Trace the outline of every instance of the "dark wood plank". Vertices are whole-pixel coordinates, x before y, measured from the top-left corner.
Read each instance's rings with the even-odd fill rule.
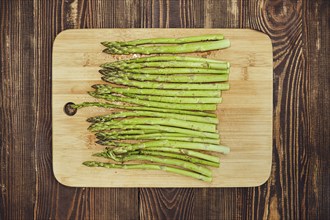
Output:
[[[31,76],[34,70],[33,59],[34,54],[32,50],[28,50],[34,46],[31,38],[33,35],[33,19],[30,15],[33,8],[32,1],[28,0],[26,1],[11,1],[1,2],[0,6],[1,20],[1,51],[1,71],[0,80],[1,84],[0,117],[1,132],[0,161],[1,172],[0,177],[0,185],[1,189],[0,193],[0,219],[18,219],[24,216],[33,216],[33,209],[35,197],[35,184],[36,180],[35,175],[35,163],[34,158],[35,152],[34,145],[35,125],[34,121],[35,117],[35,106],[31,105],[34,100],[34,92],[33,79]]]
[[[298,200],[302,202],[299,208],[300,216],[305,219],[325,219],[329,218],[330,212],[330,176],[329,171],[330,163],[329,159],[330,151],[330,78],[329,70],[330,64],[330,19],[330,2],[325,0],[319,0],[315,1],[304,1],[303,8],[303,19],[302,23],[304,44],[303,45],[304,61],[302,65],[305,70],[306,74],[301,78],[300,83],[304,93],[299,101],[306,104],[301,109],[303,115],[299,118],[301,128],[299,136],[301,141],[300,148],[299,163],[300,167],[297,174],[301,179],[299,186],[299,195]]]
[[[165,189],[155,189],[142,188],[140,191],[140,218],[153,220],[154,219],[193,219],[194,215],[194,209],[193,211],[194,204],[195,198],[194,200],[195,195],[194,190],[189,188],[183,189],[179,188]]]
[[[64,22],[61,22],[62,13],[60,9],[64,7],[63,2],[57,2],[50,2],[44,3],[38,2],[34,2],[33,21],[34,25],[35,23],[33,41],[36,46],[29,49],[35,52],[34,61],[35,70],[33,75],[35,88],[34,93],[35,98],[34,103],[36,110],[36,134],[34,138],[36,153],[34,157],[36,165],[36,197],[34,211],[34,217],[40,219],[44,219],[48,218],[53,219],[62,217],[69,217],[74,216],[73,210],[75,206],[70,205],[72,194],[55,180],[52,171],[52,141],[51,136],[52,132],[51,109],[51,78],[52,68],[51,64],[52,50],[52,43],[55,37],[64,27]],[[57,214],[61,205],[67,205],[69,212]],[[63,193],[67,193],[67,199],[63,201],[57,201]]]

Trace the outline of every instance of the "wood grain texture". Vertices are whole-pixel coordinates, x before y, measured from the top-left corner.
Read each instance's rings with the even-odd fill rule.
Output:
[[[330,214],[329,165],[329,59],[329,12],[330,6],[328,0],[229,0],[225,1],[207,0],[71,0],[34,1],[30,0],[1,0],[0,5],[0,22],[1,26],[0,45],[0,92],[0,129],[0,219],[140,219],[255,219],[327,219]],[[271,36],[274,48],[274,140],[272,173],[269,181],[260,187],[252,188],[212,189],[117,189],[67,188],[57,183],[53,177],[51,163],[51,46],[57,33],[68,28],[101,28],[178,27],[254,28]]]
[[[21,4],[17,2],[5,2],[5,4],[1,4],[1,71],[0,81],[1,81],[1,128],[1,146],[0,150],[1,170],[0,179],[1,195],[0,199],[1,203],[0,211],[1,215],[4,219],[18,219],[22,216],[27,215],[33,216],[33,202],[36,191],[34,187],[27,191],[25,187],[30,187],[35,185],[36,181],[36,176],[34,158],[35,150],[33,146],[35,133],[34,128],[35,111],[34,107],[30,105],[33,101],[33,81],[29,74],[34,71],[33,58],[34,55],[33,50],[24,50],[27,48],[32,48],[33,44],[28,37],[22,37],[33,35],[33,28],[29,25],[33,23],[31,16],[26,12],[21,11],[23,6],[27,10],[32,10],[32,1],[25,1]]]

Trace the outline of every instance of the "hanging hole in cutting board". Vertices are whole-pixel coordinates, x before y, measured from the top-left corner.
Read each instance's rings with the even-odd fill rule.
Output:
[[[72,108],[72,104],[73,106],[74,104],[73,102],[69,102],[65,104],[64,107],[64,111],[68,116],[72,116],[76,114],[77,110],[76,108]]]

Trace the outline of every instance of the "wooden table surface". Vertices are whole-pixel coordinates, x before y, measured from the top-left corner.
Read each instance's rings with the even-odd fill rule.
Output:
[[[0,219],[178,219],[329,219],[330,198],[329,151],[330,146],[329,113],[330,76],[329,69],[330,26],[329,22],[330,1],[324,0],[140,0],[0,0],[1,33],[0,38],[0,80],[1,84],[0,115]],[[251,28],[268,34],[272,40],[274,61],[273,158],[271,175],[268,181],[260,187],[250,188],[171,188],[167,189],[145,188],[72,188],[61,185],[54,178],[52,168],[52,137],[51,104],[52,60],[52,45],[57,34],[66,29],[79,28],[176,28]]]

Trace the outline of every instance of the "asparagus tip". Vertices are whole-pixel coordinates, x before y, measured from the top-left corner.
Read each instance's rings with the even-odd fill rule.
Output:
[[[107,75],[107,71],[105,69],[101,69],[100,71],[99,69],[99,73],[103,75]]]
[[[100,152],[92,154],[92,156],[101,157],[103,157],[103,152]]]
[[[107,143],[103,140],[99,140],[95,142],[98,144],[101,145],[107,145]]]
[[[106,53],[110,53],[111,54],[110,50],[107,48],[102,51],[102,52]]]
[[[94,89],[97,89],[101,87],[103,85],[99,84],[97,84],[90,86]]]
[[[97,167],[97,162],[93,161],[86,161],[82,163],[84,165],[90,167]]]
[[[102,80],[108,82],[108,80],[106,76],[101,77]]]
[[[97,93],[96,95],[96,92],[92,91],[87,91],[88,94],[93,97],[96,97]]]
[[[93,117],[89,117],[91,118],[87,118],[86,121],[92,123],[94,123],[95,122]]]

